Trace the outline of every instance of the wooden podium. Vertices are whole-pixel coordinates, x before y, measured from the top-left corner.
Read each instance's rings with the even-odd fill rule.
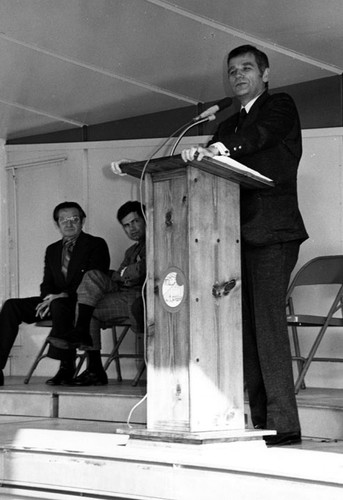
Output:
[[[185,164],[179,156],[150,160],[144,173],[147,215],[147,419],[147,432],[175,436],[188,436],[211,433],[220,434],[233,431],[245,432],[243,388],[241,313],[240,226],[240,184],[248,189],[273,186],[272,182],[249,169],[245,172],[214,159],[206,158]],[[141,177],[144,161],[121,165],[122,171],[136,177]]]

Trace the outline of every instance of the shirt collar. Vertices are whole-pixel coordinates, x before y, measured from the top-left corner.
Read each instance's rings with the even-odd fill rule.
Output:
[[[257,96],[246,104],[245,106],[241,106],[241,111],[244,107],[245,109],[248,114],[250,110],[253,105],[256,101],[262,94],[263,92]]]

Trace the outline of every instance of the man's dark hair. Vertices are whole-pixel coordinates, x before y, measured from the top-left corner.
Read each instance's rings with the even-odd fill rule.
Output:
[[[135,212],[143,218],[145,218],[145,206],[143,205],[138,201],[128,201],[119,208],[117,214],[117,218],[120,223],[126,216],[133,212]]]
[[[54,209],[53,214],[53,218],[56,223],[58,222],[59,215],[59,211],[66,209],[72,208],[76,208],[78,210],[81,221],[86,218],[86,214],[79,204],[75,202],[66,201],[57,205]]]
[[[247,53],[252,53],[255,57],[258,67],[261,73],[262,74],[266,68],[269,68],[269,62],[268,58],[266,54],[255,47],[251,45],[243,45],[234,49],[228,54],[227,63],[229,65],[230,60],[235,57],[243,55]]]

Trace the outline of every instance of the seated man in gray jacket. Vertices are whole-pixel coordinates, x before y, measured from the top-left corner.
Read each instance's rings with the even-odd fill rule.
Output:
[[[92,356],[92,351],[100,352],[100,336],[101,324],[114,322],[120,318],[128,318],[133,331],[139,332],[144,330],[144,319],[142,293],[142,288],[146,275],[145,221],[144,208],[139,201],[129,201],[120,207],[117,213],[117,217],[127,236],[136,243],[129,247],[125,253],[124,260],[117,271],[111,271],[107,274],[97,270],[92,270],[86,273],[77,291],[78,299],[78,309],[75,329],[66,336],[66,342],[69,346],[82,348],[88,351],[89,364],[86,370],[74,380],[74,384],[79,386],[96,385],[102,385],[103,381],[96,375],[101,372],[101,367],[96,365]],[[99,356],[96,363],[101,363]]]

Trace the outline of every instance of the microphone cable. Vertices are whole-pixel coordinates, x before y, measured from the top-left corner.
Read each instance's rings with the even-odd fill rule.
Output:
[[[142,169],[139,180],[139,195],[142,213],[147,227],[148,223],[144,208],[143,198],[143,181],[146,170],[150,162],[159,151],[177,134],[179,135],[170,155],[172,157],[177,146],[184,135],[189,129],[206,121],[210,121],[216,118],[214,115],[210,115],[215,117],[210,119],[207,117],[197,121],[192,120],[181,126],[174,131],[153,151],[145,162]],[[147,317],[147,313],[145,295],[145,291],[147,283],[147,274],[146,276],[142,288],[143,311],[144,319],[143,345],[144,353],[144,361],[147,369],[148,362],[147,357],[147,327],[146,323]],[[134,412],[148,397],[148,390],[143,397],[131,408],[126,423],[129,428],[132,429],[131,419]]]

